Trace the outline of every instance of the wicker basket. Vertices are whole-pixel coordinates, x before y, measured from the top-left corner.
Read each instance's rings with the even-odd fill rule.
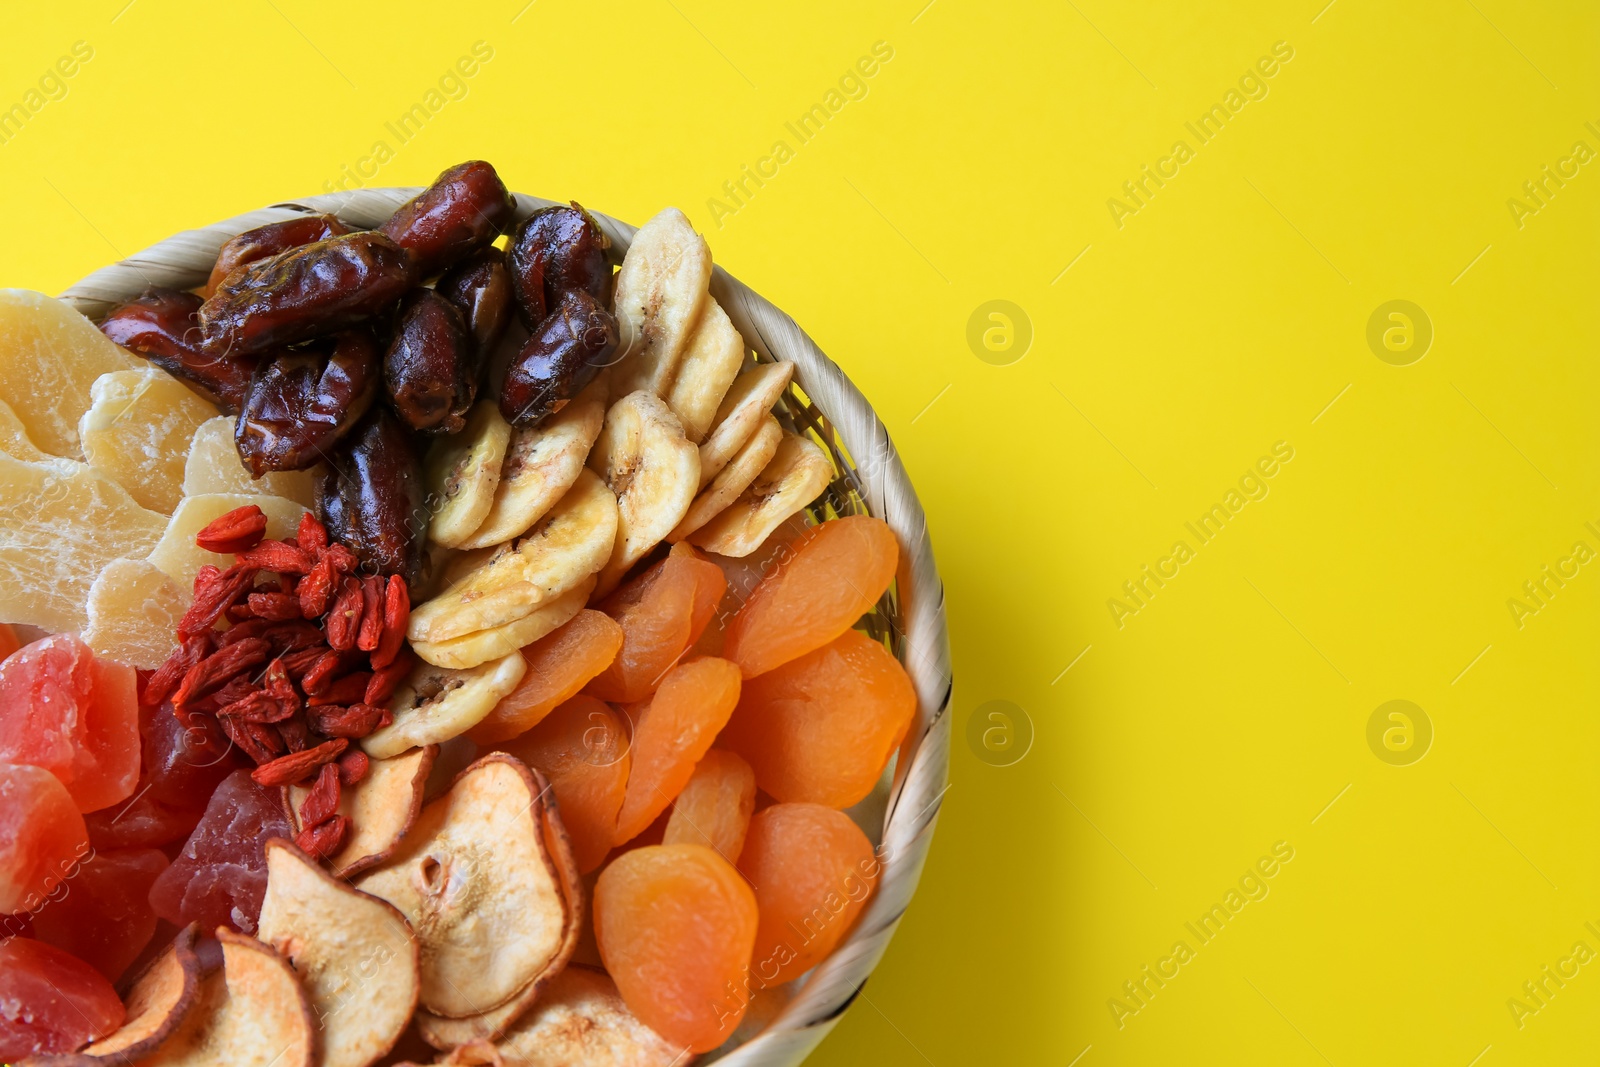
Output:
[[[799,1064],[835,1024],[879,961],[918,883],[947,781],[949,759],[951,668],[941,586],[922,508],[884,427],[867,401],[789,316],[718,267],[711,283],[712,291],[759,360],[787,359],[795,363],[794,383],[777,412],[791,428],[805,432],[830,452],[838,475],[813,510],[816,516],[867,513],[886,519],[899,538],[903,551],[896,582],[868,620],[876,636],[886,638],[910,674],[918,696],[918,710],[888,782],[852,812],[879,847],[883,865],[877,889],[852,932],[806,979],[763,1029],[717,1060],[728,1067],[775,1067]],[[188,289],[204,282],[223,243],[244,230],[304,213],[330,212],[354,228],[376,228],[419,188],[381,188],[318,196],[257,210],[201,229],[179,233],[117,264],[99,270],[70,287],[61,297],[93,320],[152,285]],[[625,252],[636,228],[603,215],[595,216],[611,236],[616,257]],[[554,202],[518,195],[518,219]]]

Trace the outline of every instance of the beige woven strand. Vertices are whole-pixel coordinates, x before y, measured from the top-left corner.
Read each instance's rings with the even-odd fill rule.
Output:
[[[833,1027],[879,961],[918,884],[949,775],[951,669],[943,596],[924,514],[886,430],[864,397],[789,316],[718,267],[711,290],[758,358],[791,360],[796,366],[794,386],[783,405],[790,426],[809,433],[832,454],[839,476],[824,499],[833,513],[867,512],[888,521],[903,549],[895,587],[869,620],[878,634],[885,635],[907,669],[918,696],[917,715],[898,756],[880,831],[881,872],[875,893],[850,935],[806,978],[798,992],[761,1032],[717,1060],[728,1067],[794,1067]],[[354,228],[377,227],[419,189],[383,188],[324,195],[267,207],[203,228],[179,233],[121,262],[97,271],[70,287],[61,297],[93,320],[152,285],[188,289],[204,282],[223,243],[244,230],[304,213],[332,213]],[[597,213],[620,259],[636,228]],[[518,194],[519,218],[554,202]]]

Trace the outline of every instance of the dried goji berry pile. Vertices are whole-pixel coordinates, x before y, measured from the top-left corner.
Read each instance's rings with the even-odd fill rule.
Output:
[[[169,699],[182,723],[197,714],[214,717],[227,737],[256,764],[253,780],[268,787],[313,783],[300,808],[299,847],[324,859],[338,851],[350,832],[350,819],[338,812],[341,787],[358,783],[368,771],[369,758],[351,743],[392,722],[385,705],[413,664],[405,638],[410,610],[409,590],[401,576],[357,576],[358,557],[345,545],[330,541],[324,525],[308,513],[288,540],[263,539],[268,519],[259,507],[250,504],[219,517],[195,535],[198,548],[235,555],[236,563],[224,570],[208,564],[195,578],[193,603],[177,626],[178,650],[143,683],[140,703],[154,707]]]

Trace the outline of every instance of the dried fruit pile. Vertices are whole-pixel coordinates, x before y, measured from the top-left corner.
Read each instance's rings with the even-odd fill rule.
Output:
[[[0,1061],[72,1053],[67,1063],[274,1063],[279,1067],[361,1067],[441,1056],[448,1063],[677,1064],[747,1035],[847,933],[873,892],[881,857],[847,813],[880,783],[916,712],[912,683],[884,645],[856,627],[894,582],[900,546],[881,519],[807,513],[836,475],[827,451],[781,419],[793,366],[757,360],[713,296],[710,251],[676,209],[639,229],[619,263],[601,224],[575,204],[520,213],[492,166],[473,161],[449,170],[377,230],[353,230],[334,216],[299,215],[234,237],[196,291],[153,290],[108,314],[98,330],[68,308],[32,294],[0,292],[0,620],[0,689]]]

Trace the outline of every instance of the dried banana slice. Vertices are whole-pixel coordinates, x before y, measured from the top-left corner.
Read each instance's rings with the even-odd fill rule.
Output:
[[[478,529],[455,547],[474,549],[500,544],[523,534],[549,510],[575,482],[603,425],[608,384],[602,375],[561,410],[537,427],[513,428],[491,508]]]
[[[782,522],[814,500],[826,487],[833,476],[832,463],[819,445],[799,435],[785,433],[772,460],[733,504],[688,537],[689,542],[708,551],[727,556],[741,557],[753,553]]]
[[[792,379],[793,364],[786,361],[757,364],[737,377],[719,406],[712,430],[700,447],[700,476],[703,489],[732,459],[757,430]]]
[[[526,660],[516,652],[466,671],[448,670],[424,663],[416,667],[388,704],[395,720],[362,740],[362,748],[374,759],[387,759],[417,747],[439,743],[458,736],[485,717],[498,702],[520,682],[526,670]]]
[[[620,332],[619,351],[623,353],[612,380],[612,397],[620,397],[641,389],[660,396],[670,384],[686,344],[700,318],[707,299],[712,263],[707,245],[678,208],[667,208],[646,223],[634,236],[616,279],[614,309]]]
[[[596,576],[591,575],[577,586],[524,617],[503,625],[434,643],[424,641],[412,642],[413,651],[428,664],[451,669],[468,669],[518,650],[546,635],[569,620],[585,607],[595,586]]]
[[[592,471],[582,471],[573,486],[550,512],[522,537],[493,549],[476,550],[450,563],[443,592],[412,610],[409,627],[410,640],[435,643],[513,622],[528,615],[600,570],[611,556],[618,531],[618,505],[611,491]]]
[[[589,468],[600,474],[617,498],[619,522],[614,549],[601,572],[596,594],[603,596],[613,589],[629,568],[669,534],[685,516],[699,486],[699,451],[684,436],[681,422],[657,396],[638,390],[615,402],[607,413],[605,424],[589,458]]]
[[[699,444],[711,428],[721,401],[738,375],[745,358],[745,344],[725,312],[713,298],[708,297],[700,322],[687,344],[670,388],[664,396],[669,407],[683,422],[685,434],[690,441]]]
[[[773,457],[783,436],[783,430],[775,417],[768,415],[752,437],[694,501],[684,518],[667,539],[676,545],[731,505],[760,474]]]
[[[292,844],[277,838],[266,843],[267,882],[257,937],[287,958],[299,976],[319,1027],[320,1067],[366,1067],[388,1053],[405,1031],[417,1003],[420,983],[418,946],[407,920],[393,905],[334,878]]]
[[[456,547],[473,535],[491,509],[512,429],[501,415],[496,402],[484,400],[477,403],[469,414],[466,426],[460,434],[438,440],[431,449],[426,466],[426,481],[433,513],[429,528],[429,539],[446,547]]]

